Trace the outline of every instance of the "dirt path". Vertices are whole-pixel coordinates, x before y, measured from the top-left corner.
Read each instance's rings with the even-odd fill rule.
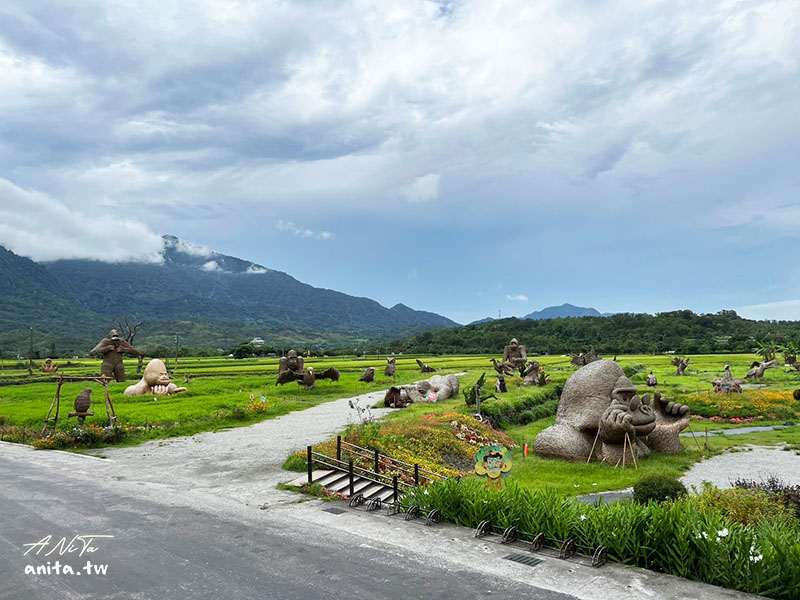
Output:
[[[350,407],[350,401],[359,401],[361,406],[371,406],[384,398],[385,389],[352,398],[343,398],[252,425],[190,436],[151,441],[136,447],[106,448],[95,453],[109,458],[109,470],[113,469],[113,477],[119,480],[130,480],[164,485],[176,489],[206,491],[215,495],[235,499],[247,504],[291,502],[297,499],[296,495],[274,489],[278,483],[292,479],[297,476],[281,469],[282,464],[292,450],[297,450],[326,441],[349,424],[358,422],[357,412]],[[392,409],[372,409],[373,416],[381,417]]]
[[[720,488],[727,488],[732,487],[732,482],[740,478],[760,480],[774,475],[786,483],[794,485],[800,485],[800,457],[793,452],[775,448],[754,447],[749,450],[740,452],[730,452],[710,458],[695,464],[681,479],[687,487],[694,486],[700,490],[703,481],[708,481]]]

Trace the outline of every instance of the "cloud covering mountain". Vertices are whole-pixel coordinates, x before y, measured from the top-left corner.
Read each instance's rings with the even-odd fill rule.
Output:
[[[511,314],[525,296],[531,305],[546,306],[568,296],[577,303],[648,312],[690,305],[698,312],[757,305],[778,316],[793,317],[800,291],[792,250],[800,215],[796,200],[800,184],[800,126],[795,105],[800,89],[800,6],[792,0],[749,0],[692,4],[513,0],[506,2],[412,0],[395,4],[373,0],[334,3],[147,0],[94,0],[57,7],[43,0],[7,0],[0,11],[0,244],[34,259],[158,260],[160,234],[169,232],[298,276],[301,280],[390,303],[394,297],[465,322],[500,309]],[[725,276],[709,287],[708,265],[748,277],[748,286]],[[508,275],[495,260],[536,260]]]

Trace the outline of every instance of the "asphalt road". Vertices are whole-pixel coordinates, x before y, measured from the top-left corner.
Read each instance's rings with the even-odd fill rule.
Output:
[[[440,561],[432,561],[422,552],[398,551],[397,546],[364,539],[344,530],[328,530],[312,519],[306,522],[251,508],[256,517],[243,519],[236,511],[198,510],[195,505],[180,505],[165,488],[162,501],[153,501],[153,494],[137,493],[137,482],[116,486],[105,468],[70,468],[70,461],[51,463],[46,453],[31,453],[32,460],[4,456],[0,448],[0,598],[10,600],[45,599],[198,599],[433,598],[516,598],[550,600],[575,598],[469,568],[442,568]],[[73,545],[77,550],[62,554],[56,544],[63,536],[69,542],[75,536],[100,536],[87,543],[96,550],[79,555],[83,544],[79,539]],[[25,566],[46,566],[49,561],[51,574],[25,574]],[[107,567],[106,575],[85,572],[86,561]],[[70,565],[76,574],[55,574],[55,563]],[[305,511],[331,508],[325,502],[303,505]],[[50,535],[50,543],[35,546]]]

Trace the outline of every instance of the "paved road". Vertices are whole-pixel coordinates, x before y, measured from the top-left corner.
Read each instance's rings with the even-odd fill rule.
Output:
[[[275,489],[276,483],[296,477],[279,468],[290,450],[325,441],[356,417],[345,398],[243,428],[152,442],[135,447],[102,450],[105,459],[0,442],[0,600],[121,598],[169,600],[187,598],[472,598],[616,600],[641,597],[676,600],[745,598],[742,594],[647,571],[610,564],[598,570],[579,560],[565,561],[540,553],[543,562],[533,567],[502,559],[515,549],[485,540],[476,540],[470,530],[446,524],[429,527],[387,515],[346,509],[338,515],[325,511],[335,505]],[[24,575],[25,565],[54,564],[55,557],[24,555],[27,546],[51,534],[54,540],[85,534],[114,535],[113,539],[97,538],[90,561],[108,566],[108,575]],[[83,567],[88,557],[72,555],[60,562]],[[372,405],[383,393],[375,392],[362,403]]]
[[[503,598],[566,600],[574,597],[462,568],[444,570],[423,555],[365,543],[361,538],[342,531],[330,532],[324,526],[283,519],[266,511],[252,511],[255,518],[247,520],[183,506],[171,506],[136,497],[130,490],[117,492],[105,481],[94,485],[81,474],[42,463],[24,463],[4,457],[0,448],[0,572],[0,598],[11,600],[35,599],[132,598],[186,599],[209,598],[265,599],[361,598],[483,598],[494,595]],[[45,556],[63,536],[70,540],[76,535],[113,535],[113,539],[95,538],[90,544],[98,550],[78,556],[79,551],[59,556],[59,549]],[[25,575],[25,565],[46,565],[50,562],[51,575]],[[55,575],[55,561],[69,565],[82,575]],[[107,565],[106,576],[81,571],[88,559],[93,565]],[[25,546],[42,540],[47,535],[54,536],[48,547]],[[319,512],[331,504],[314,502]],[[32,458],[47,457],[42,453],[32,453]]]

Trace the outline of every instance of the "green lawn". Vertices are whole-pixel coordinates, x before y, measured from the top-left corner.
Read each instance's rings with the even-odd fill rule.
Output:
[[[390,379],[382,374],[386,358],[358,359],[346,358],[308,359],[305,364],[319,370],[335,365],[341,372],[341,379],[335,383],[325,380],[318,381],[316,389],[307,391],[294,382],[279,387],[274,385],[278,367],[278,359],[184,358],[172,380],[183,386],[183,374],[189,374],[188,391],[172,396],[149,396],[127,397],[123,395],[123,389],[139,380],[135,371],[136,361],[125,361],[129,381],[109,384],[109,391],[121,426],[131,429],[119,444],[138,443],[150,439],[214,430],[224,427],[244,425],[310,407],[323,402],[388,388],[392,385],[409,383],[423,378],[415,361],[408,358],[398,359],[396,376]],[[39,373],[32,378],[39,382],[0,386],[0,426],[41,429],[57,388],[55,381],[40,381],[51,377]],[[76,420],[67,418],[77,394],[85,387],[92,388],[94,417],[87,418],[86,425],[107,425],[102,386],[92,382],[65,383],[62,388],[59,430],[68,430],[76,425]],[[456,372],[481,359],[477,357],[456,357],[438,358],[424,357],[425,362],[444,369],[441,373]],[[68,376],[98,375],[100,360],[84,360],[60,369],[58,373]],[[367,366],[377,366],[375,382],[369,384],[357,381]],[[261,394],[266,396],[268,407],[252,406],[248,400],[252,391],[259,406]],[[23,381],[28,377],[25,369],[6,372]],[[353,420],[358,420],[354,411]]]
[[[515,465],[510,477],[525,487],[536,488],[550,487],[567,496],[631,487],[642,475],[661,474],[678,477],[696,462],[729,449],[751,444],[764,446],[785,443],[800,451],[800,428],[730,436],[710,435],[706,443],[705,432],[746,426],[692,419],[691,429],[697,438],[682,438],[683,454],[670,456],[654,454],[640,461],[637,468],[632,465],[622,468],[600,463],[572,462],[536,456],[532,451],[533,441],[541,430],[553,424],[556,417],[552,416],[527,424],[508,425],[505,431],[520,444],[520,448],[511,450]],[[658,390],[666,396],[690,404],[693,410],[706,406],[694,400],[698,391],[704,399],[712,387],[710,382],[722,375],[724,363],[730,363],[735,376],[743,378],[756,355],[693,356],[686,376],[675,376],[675,367],[669,364],[673,357],[661,356],[619,356],[618,361],[623,368],[642,365],[645,369],[631,377],[641,394],[649,391],[643,380],[652,368],[659,380]],[[448,412],[473,413],[460,397],[446,402],[415,405],[392,414],[387,418],[413,424],[422,414]],[[769,391],[783,391],[783,397],[789,397],[788,391],[800,386],[800,374],[787,374],[781,369],[767,370],[763,381]],[[547,357],[541,360],[553,382],[563,384],[575,369],[562,357]],[[530,393],[531,388],[521,386],[521,380],[507,377],[508,393],[501,395],[503,402],[508,402]],[[483,369],[476,369],[461,377],[462,389],[474,384]],[[717,401],[721,409],[731,402],[747,402],[736,395],[719,395]],[[495,373],[489,366],[484,395],[494,391]],[[754,420],[753,425],[773,425],[782,423],[784,419],[771,419],[766,418]],[[521,446],[526,442],[531,446],[529,456],[523,459]],[[793,402],[794,417],[800,417],[800,403]]]
[[[236,360],[228,357],[180,358],[173,380],[182,386],[184,373],[189,376],[188,392],[170,397],[125,397],[121,392],[138,379],[135,370],[136,361],[126,361],[129,382],[110,384],[110,392],[121,424],[132,430],[120,443],[138,443],[147,439],[192,433],[246,424],[304,409],[322,402],[387,388],[394,383],[403,384],[424,378],[412,356],[397,356],[397,375],[393,380],[383,376],[384,356],[372,356],[365,358],[348,357],[310,358],[305,363],[319,370],[335,365],[343,374],[338,383],[319,382],[316,390],[308,391],[293,383],[280,387],[273,386],[279,359],[271,358]],[[743,376],[756,355],[715,355],[693,356],[686,376],[677,378],[670,356],[618,356],[620,366],[639,369],[631,378],[642,392],[646,391],[644,379],[651,368],[659,378],[659,388],[666,396],[691,404],[711,388],[710,381],[720,376],[725,362],[731,363],[735,376]],[[45,374],[37,373],[33,379],[38,382],[0,386],[0,426],[19,426],[40,429],[57,387]],[[494,390],[495,377],[488,356],[421,356],[421,360],[447,373],[467,372],[461,379],[463,389],[474,384],[483,371],[488,375],[484,395]],[[390,418],[410,422],[423,413],[453,411],[472,414],[460,395],[456,399],[432,405],[418,405],[393,413]],[[566,356],[538,357],[554,384],[563,384],[575,369]],[[771,390],[786,392],[800,386],[800,375],[772,368],[762,381]],[[101,361],[94,359],[58,360],[61,374],[74,376],[97,375]],[[73,428],[75,420],[65,418],[83,384],[71,383],[63,387],[59,429]],[[548,420],[509,425],[508,432],[520,442],[523,438],[532,443],[536,432],[549,424]],[[534,393],[538,388],[522,387],[520,377],[508,377],[509,393],[501,396],[504,404]],[[529,457],[519,473],[534,485],[550,467]],[[101,386],[89,383],[92,388],[95,417],[87,419],[87,424],[106,425]],[[663,468],[676,472],[695,459],[693,447],[682,458],[666,457]],[[599,481],[587,482],[594,488],[610,489],[629,476],[608,473]],[[0,371],[0,380],[23,382],[30,379],[26,370],[17,368]],[[544,478],[559,482],[564,489],[575,484],[568,469],[563,473],[552,473]],[[258,400],[263,393],[268,398],[268,409],[250,411],[249,395],[251,391]],[[367,366],[376,367],[376,381],[371,385],[357,380]],[[702,433],[706,427],[721,428],[731,425],[703,421],[694,423],[695,432]],[[719,397],[719,402],[740,402],[739,397]],[[640,468],[662,469],[654,462]],[[766,418],[756,424],[778,422]],[[776,434],[766,434],[763,439],[776,438]]]

